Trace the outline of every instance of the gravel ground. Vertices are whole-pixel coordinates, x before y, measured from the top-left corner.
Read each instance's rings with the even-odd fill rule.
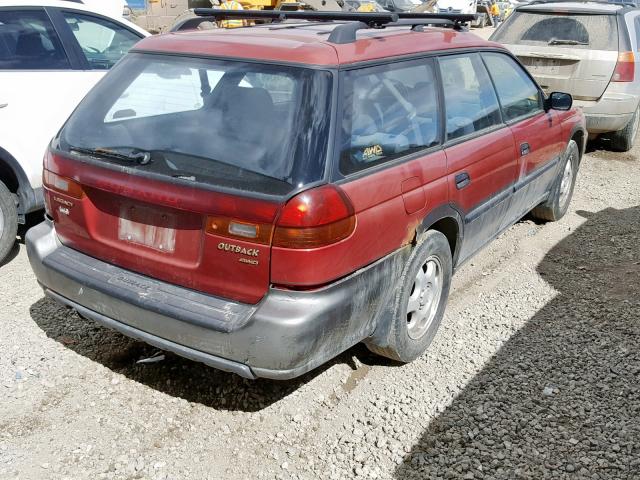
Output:
[[[640,187],[638,151],[614,155],[595,146],[583,161],[571,210],[561,222],[544,225],[525,219],[512,227],[457,273],[444,323],[428,353],[405,367],[377,358],[360,345],[303,378],[291,382],[248,381],[172,355],[157,364],[135,364],[138,359],[152,355],[155,349],[80,319],[76,314],[44,298],[30,270],[23,244],[0,270],[0,319],[4,323],[0,340],[0,479],[149,479],[348,478],[389,479],[640,478],[640,247]]]

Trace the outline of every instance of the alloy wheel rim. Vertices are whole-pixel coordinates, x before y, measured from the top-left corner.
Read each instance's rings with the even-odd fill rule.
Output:
[[[567,161],[563,174],[560,187],[560,194],[559,203],[561,208],[563,208],[568,200],[569,195],[571,188],[573,177],[573,168],[572,164],[573,156],[571,156]]]
[[[443,270],[440,260],[434,256],[429,256],[418,270],[407,303],[407,328],[409,337],[415,340],[419,339],[427,332],[433,321],[437,312],[443,287]]]

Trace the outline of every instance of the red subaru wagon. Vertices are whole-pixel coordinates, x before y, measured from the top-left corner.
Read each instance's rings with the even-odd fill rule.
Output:
[[[500,45],[481,40],[459,26],[464,16],[291,12],[237,12],[233,15],[272,16],[277,21],[243,28],[181,31],[144,39],[90,92],[54,139],[43,163],[47,219],[27,233],[27,247],[31,264],[46,294],[87,318],[158,347],[244,377],[291,378],[307,372],[361,341],[373,352],[407,363],[424,353],[441,323],[454,270],[527,212],[544,221],[558,220],[567,211],[586,138],[584,114],[571,107],[571,96],[556,92],[547,97],[515,57]],[[204,12],[219,19],[220,10]]]

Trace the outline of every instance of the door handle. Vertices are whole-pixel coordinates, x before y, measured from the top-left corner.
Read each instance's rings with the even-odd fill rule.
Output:
[[[3,108],[7,107],[8,105],[8,103],[4,103],[0,102],[0,109]]]
[[[456,189],[460,190],[464,188],[470,184],[471,180],[469,175],[466,171],[455,175]]]
[[[526,142],[525,142],[520,145],[520,152],[521,156],[524,156],[530,153],[530,145]]]

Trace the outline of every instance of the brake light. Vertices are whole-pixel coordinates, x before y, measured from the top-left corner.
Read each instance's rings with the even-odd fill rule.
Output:
[[[244,222],[225,217],[215,216],[209,216],[207,219],[206,232],[212,234],[233,238],[248,240],[255,243],[270,244],[272,229],[272,224],[259,224]]]
[[[633,52],[629,51],[627,52],[620,52],[618,56],[617,62],[612,78],[612,82],[630,82],[634,81],[635,64],[635,60]]]
[[[355,215],[353,207],[345,193],[336,186],[326,185],[299,194],[290,200],[284,207],[277,222],[273,239],[273,245],[279,247],[297,249],[315,248],[335,243],[344,239],[351,235],[355,228]]]
[[[49,189],[69,196],[80,200],[85,195],[81,185],[74,181],[66,177],[61,176],[46,169],[43,169],[43,185]]]

